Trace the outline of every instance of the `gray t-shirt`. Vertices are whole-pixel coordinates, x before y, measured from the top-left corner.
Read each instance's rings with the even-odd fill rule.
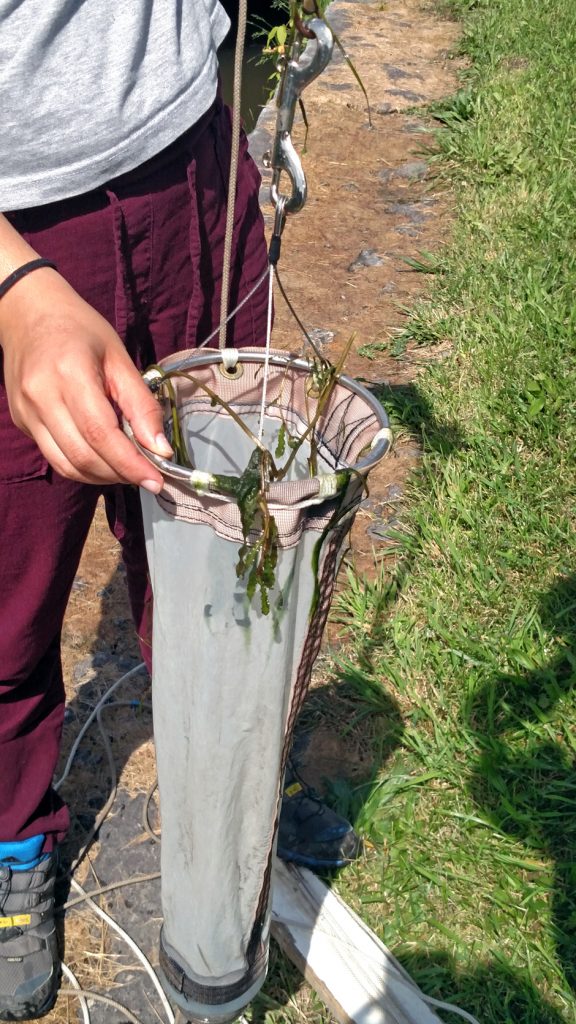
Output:
[[[218,0],[0,0],[0,211],[18,210],[81,194],[126,171],[132,170],[170,144],[206,111],[215,97],[217,85],[217,50],[229,28],[229,20]]]

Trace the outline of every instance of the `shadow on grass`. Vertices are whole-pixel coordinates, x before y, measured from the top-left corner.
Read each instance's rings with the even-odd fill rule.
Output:
[[[363,382],[387,411],[393,428],[407,430],[422,450],[430,452],[436,452],[445,456],[465,446],[465,437],[456,421],[438,420],[430,403],[416,383],[398,384]]]
[[[319,791],[330,806],[358,827],[361,834],[376,841],[380,839],[373,817],[372,804],[377,801],[377,793],[383,771],[402,739],[404,723],[396,700],[366,675],[343,668],[339,675],[325,685],[313,689],[309,694],[297,723],[293,752],[305,781]]]
[[[539,995],[532,984],[502,961],[496,960],[478,966],[474,973],[468,974],[458,971],[450,954],[437,952],[429,953],[422,949],[399,954],[399,958],[403,966],[426,994],[439,1000],[470,1008],[472,1013],[475,1006],[482,1006],[483,1016],[482,1020],[491,1024],[566,1024],[566,1020],[544,999]],[[438,1011],[443,1019],[456,1021],[460,1019],[447,1012]]]
[[[515,675],[504,675],[491,679],[474,700],[471,722],[482,753],[470,783],[473,798],[501,831],[523,842],[530,850],[553,863],[554,869],[551,909],[556,950],[568,984],[576,992],[576,740],[570,718],[564,723],[558,715],[558,706],[576,685],[576,575],[562,580],[541,598],[541,617],[544,625],[562,644],[562,652],[544,668]]]

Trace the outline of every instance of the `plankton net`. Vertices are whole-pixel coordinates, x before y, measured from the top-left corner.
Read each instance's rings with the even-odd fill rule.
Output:
[[[387,452],[391,441],[387,418],[379,402],[367,390],[318,357],[310,361],[269,349],[262,349],[191,350],[169,358],[144,375],[162,405],[166,431],[176,453],[172,461],[144,452],[162,472],[165,483],[160,496],[141,491],[154,608],[152,638],[154,723],[162,829],[161,858],[163,925],[159,958],[168,992],[189,1020],[219,1023],[234,1019],[258,991],[265,977],[268,955],[271,874],[283,775],[293,726],[306,692],[328,612],[340,551],[364,492],[367,473]],[[309,24],[317,39],[294,64],[295,75],[310,65],[326,38],[325,23],[313,18]],[[290,172],[289,121],[276,165]]]
[[[389,437],[380,406],[360,386],[342,377],[335,383],[314,429],[318,473],[309,476],[310,445],[303,441],[284,478],[266,487],[267,513],[274,522],[273,539],[265,538],[260,511],[246,541],[242,515],[242,479],[255,447],[230,413],[232,409],[245,425],[257,427],[265,352],[243,349],[232,379],[224,368],[220,352],[194,352],[186,362],[188,376],[171,378],[175,396],[165,400],[169,436],[174,399],[190,460],[200,471],[157,460],[166,480],[161,495],[142,494],[154,604],[153,627],[154,722],[162,822],[162,894],[164,921],[160,962],[175,997],[190,1016],[213,1021],[240,1011],[260,987],[265,973],[268,947],[270,876],[283,770],[292,728],[306,692],[329,607],[339,552],[363,492],[364,477],[388,447]],[[282,451],[282,434],[302,438],[317,401],[309,394],[310,366],[276,351],[269,355],[268,396],[262,441],[267,451]],[[256,558],[263,562],[267,543],[275,547],[273,573],[258,579]],[[247,570],[238,576],[239,551],[248,548]],[[278,462],[286,467],[294,450],[286,443]],[[228,409],[212,404],[210,392],[224,396]],[[162,368],[170,373],[171,359]]]

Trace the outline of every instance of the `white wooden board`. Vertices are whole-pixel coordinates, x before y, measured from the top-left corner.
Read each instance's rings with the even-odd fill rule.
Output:
[[[349,907],[317,877],[308,870],[275,860],[273,888],[272,934],[287,956],[293,960],[340,1024],[443,1024],[425,1001],[421,992],[389,950]]]

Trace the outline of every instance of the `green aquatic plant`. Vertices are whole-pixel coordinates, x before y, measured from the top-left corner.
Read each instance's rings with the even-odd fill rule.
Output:
[[[274,586],[278,552],[278,532],[275,520],[269,509],[265,496],[265,483],[267,476],[267,464],[269,453],[256,448],[252,454],[245,472],[238,478],[226,478],[233,491],[240,512],[243,534],[243,543],[239,551],[236,573],[238,578],[246,577],[246,590],[248,598],[252,599],[258,585],[260,592],[262,613],[267,615],[270,610],[268,592]],[[259,524],[259,529],[256,539],[251,540],[251,534]],[[221,481],[221,477],[217,475],[217,480]]]

